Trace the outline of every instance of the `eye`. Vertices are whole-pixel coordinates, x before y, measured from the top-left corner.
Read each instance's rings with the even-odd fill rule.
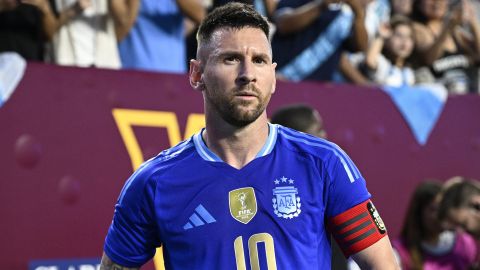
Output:
[[[255,57],[253,60],[254,63],[259,64],[266,64],[267,62],[267,60],[265,58],[261,57]]]
[[[227,56],[224,58],[224,62],[229,63],[234,63],[239,62],[239,58],[236,56]]]

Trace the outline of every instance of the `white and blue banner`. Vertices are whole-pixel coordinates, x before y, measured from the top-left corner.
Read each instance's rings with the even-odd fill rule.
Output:
[[[427,85],[406,86],[397,87],[383,86],[383,90],[388,94],[407,123],[417,142],[421,145],[425,145],[427,142],[430,134],[440,116],[447,98],[447,91],[443,85],[435,84],[429,84]]]

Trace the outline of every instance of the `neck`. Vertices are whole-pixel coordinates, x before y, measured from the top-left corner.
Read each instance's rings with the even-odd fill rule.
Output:
[[[404,62],[404,59],[401,57],[397,57],[395,61],[395,66],[400,67],[398,68],[403,68],[405,60]]]
[[[239,128],[231,125],[223,121],[213,121],[207,117],[206,122],[206,128],[203,134],[203,138],[209,149],[213,152],[225,162],[235,168],[240,169],[253,160],[264,145],[268,137],[268,123],[265,111],[259,118],[247,126]]]
[[[437,245],[439,241],[440,237],[440,233],[432,233],[428,235],[422,240],[425,243],[432,245]]]

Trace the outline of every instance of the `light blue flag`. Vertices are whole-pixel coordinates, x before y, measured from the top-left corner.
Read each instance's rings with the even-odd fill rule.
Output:
[[[407,85],[399,87],[383,86],[383,90],[388,94],[407,123],[417,142],[421,145],[425,145],[427,142],[430,134],[440,116],[447,98],[447,91],[442,85],[434,84],[425,85],[409,86]]]
[[[26,61],[18,54],[14,52],[5,52],[0,54],[0,107],[7,101],[14,91],[21,80],[24,74],[26,67]]]

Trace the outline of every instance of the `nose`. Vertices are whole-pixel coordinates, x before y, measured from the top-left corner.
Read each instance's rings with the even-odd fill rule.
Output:
[[[243,61],[243,62],[240,66],[240,68],[237,79],[236,78],[236,83],[240,85],[244,85],[256,81],[255,68],[253,63],[249,61]]]

